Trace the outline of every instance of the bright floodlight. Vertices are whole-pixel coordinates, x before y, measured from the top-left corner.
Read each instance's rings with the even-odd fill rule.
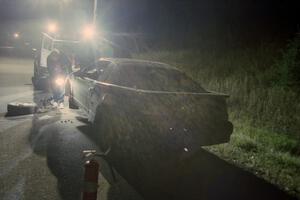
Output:
[[[52,22],[50,23],[49,23],[47,28],[49,33],[56,33],[58,28],[56,23]]]
[[[96,31],[94,26],[92,25],[89,25],[85,26],[82,32],[83,37],[85,40],[89,40],[94,39],[95,35],[96,35]]]
[[[15,33],[13,34],[14,38],[19,38],[19,33]]]

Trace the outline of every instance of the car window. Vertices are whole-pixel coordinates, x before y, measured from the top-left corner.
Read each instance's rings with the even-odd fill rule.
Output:
[[[98,79],[99,73],[97,69],[95,68],[94,68],[87,70],[84,74],[84,76],[91,79],[96,80]]]
[[[53,44],[53,48],[56,49],[57,49],[65,53],[72,54],[74,54],[76,48],[77,49],[79,45],[80,44],[73,42],[74,43],[70,42],[54,42]]]
[[[93,66],[87,67],[81,70],[80,74],[84,75],[83,76],[94,80],[103,81],[107,80],[107,77],[108,79],[110,73],[109,72],[109,64],[112,62],[106,61],[99,61],[97,64],[97,66]]]
[[[102,82],[107,82],[107,81],[110,76],[113,66],[114,65],[110,63],[112,62],[104,61],[103,61],[98,63],[98,69],[99,75],[98,80]]]
[[[75,72],[75,77],[77,74],[83,77],[89,78],[95,80],[97,80],[99,75],[99,74],[95,66],[92,66],[84,68],[77,72]]]
[[[139,66],[131,64],[124,64],[112,72],[112,78],[108,80],[114,84],[139,89],[161,91],[186,92],[205,92],[205,90],[197,83],[183,73],[175,69],[162,67],[158,67],[153,65],[141,64]]]

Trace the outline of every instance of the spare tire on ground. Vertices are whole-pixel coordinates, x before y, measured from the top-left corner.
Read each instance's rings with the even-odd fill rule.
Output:
[[[12,102],[7,105],[7,116],[12,116],[23,115],[32,114],[37,112],[38,108],[37,104],[33,103],[34,102],[26,103],[16,102]]]

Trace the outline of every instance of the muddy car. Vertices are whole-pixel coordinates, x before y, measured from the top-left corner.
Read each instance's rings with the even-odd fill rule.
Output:
[[[139,186],[141,182],[155,183],[163,176],[157,174],[168,171],[169,167],[177,164],[196,152],[203,146],[228,142],[233,129],[232,123],[228,121],[226,101],[227,95],[208,91],[179,70],[164,63],[129,59],[100,59],[98,63],[74,73],[69,80],[70,94],[69,103],[71,108],[81,107],[88,113],[89,119],[93,124],[93,131],[91,135],[103,151],[110,150],[107,158],[115,167],[129,182]]]

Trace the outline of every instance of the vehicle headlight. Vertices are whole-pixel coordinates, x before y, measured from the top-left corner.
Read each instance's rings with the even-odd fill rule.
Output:
[[[55,83],[57,86],[61,86],[64,85],[65,80],[63,80],[65,79],[60,77],[55,79]]]

